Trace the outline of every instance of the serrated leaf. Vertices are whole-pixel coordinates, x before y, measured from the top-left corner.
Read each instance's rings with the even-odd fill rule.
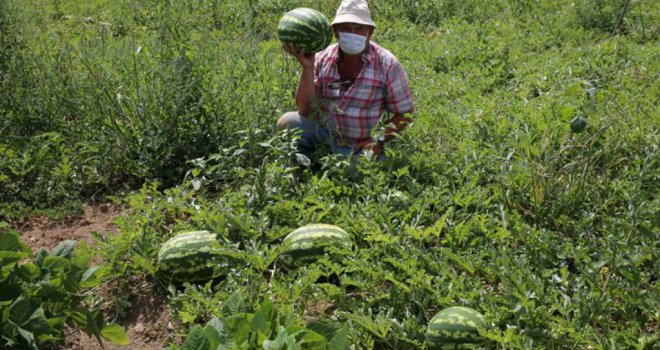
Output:
[[[267,340],[272,332],[271,326],[274,316],[274,307],[272,303],[267,299],[265,299],[255,313],[252,320],[251,324],[253,330],[261,332],[265,335]]]
[[[220,344],[223,340],[219,330],[212,325],[210,321],[203,329],[203,331],[205,338],[209,341],[210,345],[209,344],[209,349],[217,349]],[[214,319],[218,319],[216,318],[214,317]]]
[[[210,342],[206,337],[201,326],[199,325],[194,325],[191,329],[184,342],[181,348],[183,350],[210,350]]]
[[[328,345],[328,349],[339,350],[346,350],[350,349],[351,345],[350,341],[348,337],[348,332],[346,328],[342,326],[338,331],[332,339]]]
[[[222,310],[222,314],[228,316],[237,314],[245,311],[244,308],[245,306],[242,295],[242,290],[239,289],[235,291],[223,302],[221,310]]]
[[[318,321],[314,321],[309,323],[306,327],[309,329],[322,336],[329,341],[334,338],[334,337],[341,328],[327,321],[320,320]]]

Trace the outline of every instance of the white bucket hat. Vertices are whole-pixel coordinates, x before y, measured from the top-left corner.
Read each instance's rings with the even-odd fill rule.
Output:
[[[374,27],[377,27],[371,17],[367,2],[364,0],[343,0],[337,11],[334,19],[332,25],[340,23],[357,23]]]

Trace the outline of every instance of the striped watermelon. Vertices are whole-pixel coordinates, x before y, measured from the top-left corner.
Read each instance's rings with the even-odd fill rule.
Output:
[[[432,318],[428,325],[426,333],[426,341],[429,349],[441,349],[445,348],[460,349],[460,344],[475,343],[480,342],[479,333],[479,329],[487,327],[482,314],[471,308],[458,306],[460,307],[450,307],[440,311]]]
[[[218,265],[218,259],[221,253],[221,248],[216,235],[207,231],[191,231],[181,233],[167,241],[160,249],[158,255],[158,262],[159,272],[165,279],[180,282],[194,282],[205,281],[217,277],[217,269],[213,267]]]
[[[285,264],[292,266],[303,264],[315,261],[319,256],[324,254],[327,247],[331,246],[340,247],[350,247],[351,243],[351,239],[349,234],[341,228],[334,225],[324,224],[310,224],[301,227],[295,230],[285,237],[283,244],[286,247],[281,257]]]
[[[277,27],[278,38],[285,43],[292,44],[297,51],[304,49],[306,53],[314,53],[322,50],[328,46],[332,41],[333,33],[329,22],[323,14],[313,9],[307,8],[297,8],[286,13],[281,19]]]

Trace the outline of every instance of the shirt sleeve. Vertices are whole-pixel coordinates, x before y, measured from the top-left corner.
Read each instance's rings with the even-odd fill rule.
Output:
[[[322,95],[322,83],[320,75],[321,68],[322,64],[322,60],[319,56],[321,55],[317,54],[315,58],[314,79],[314,85],[317,99],[318,97],[319,99]]]
[[[401,64],[397,59],[390,66],[386,73],[385,107],[388,112],[397,115],[397,114],[412,113],[414,110],[414,105],[411,90],[410,90],[406,74]]]

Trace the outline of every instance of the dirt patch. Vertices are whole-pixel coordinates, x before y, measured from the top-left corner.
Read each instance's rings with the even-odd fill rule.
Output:
[[[14,224],[15,228],[22,233],[22,240],[28,244],[35,253],[42,248],[51,249],[64,240],[83,240],[91,244],[93,240],[90,235],[90,232],[108,233],[116,233],[117,229],[111,222],[126,210],[111,203],[106,203],[97,205],[85,205],[83,215],[69,219],[52,222],[45,216],[32,217],[26,221]]]
[[[129,293],[131,297],[127,300],[132,304],[127,310],[127,317],[118,323],[123,326],[131,343],[125,346],[120,346],[104,341],[105,350],[159,350],[163,349],[170,335],[168,328],[170,321],[168,299],[155,289],[154,285],[149,283],[143,278],[137,278],[132,281]],[[95,338],[91,337],[77,329],[68,329],[64,347],[60,350],[98,350],[102,349]],[[108,291],[101,291],[103,295]]]
[[[129,286],[125,292],[130,306],[126,308],[126,316],[117,322],[123,326],[130,340],[130,344],[121,347],[104,340],[105,350],[162,350],[168,339],[169,335],[168,326],[170,322],[170,310],[166,296],[154,289],[154,285],[141,276],[132,279],[124,285]],[[94,205],[85,205],[83,215],[63,220],[51,221],[45,216],[32,217],[25,221],[12,223],[13,228],[21,232],[21,239],[29,245],[35,253],[42,248],[50,250],[64,240],[72,240],[85,241],[92,246],[95,242],[90,235],[92,231],[102,235],[115,234],[119,232],[112,220],[128,212],[125,208],[109,203]],[[75,327],[65,328],[65,343],[59,350],[93,350],[102,349],[95,338],[88,335]],[[105,284],[94,291],[107,305],[111,299],[111,289],[117,287],[111,283]]]

